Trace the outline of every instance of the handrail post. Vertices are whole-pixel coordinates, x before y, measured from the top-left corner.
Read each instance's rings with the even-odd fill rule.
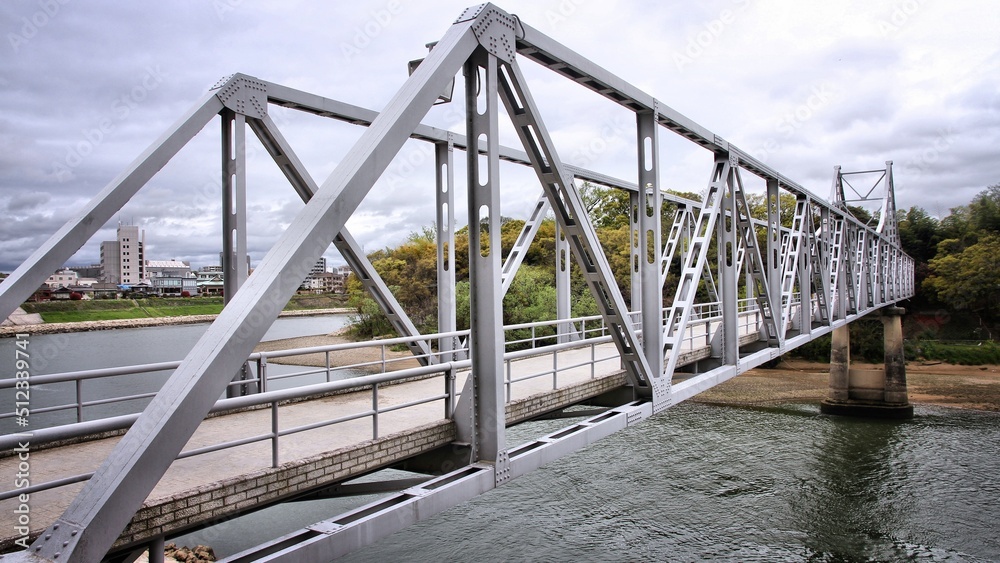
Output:
[[[325,358],[326,378],[326,382],[331,382],[331,374],[330,353],[328,349],[325,353]]]
[[[165,559],[165,537],[162,535],[158,535],[152,539],[148,546],[148,559],[149,563],[164,563]]]
[[[372,440],[378,439],[378,416],[379,412],[378,403],[378,383],[372,383],[372,399],[373,421],[373,433]]]
[[[453,366],[450,362],[444,374],[445,376],[445,392],[446,396],[445,401],[445,418],[449,420],[454,419],[455,403],[456,372]]]
[[[590,343],[591,357],[591,379],[596,379],[596,347],[594,343]]]
[[[277,468],[279,464],[279,429],[278,406],[278,401],[271,401],[271,412],[272,454],[272,468]]]
[[[263,393],[267,391],[267,356],[261,355],[257,362],[257,367],[260,393]]]
[[[75,387],[76,389],[76,399],[77,421],[78,423],[83,421],[82,389],[82,380],[78,379],[77,378]]]
[[[558,388],[557,380],[558,374],[558,350],[554,350],[552,356],[552,389],[554,390]]]

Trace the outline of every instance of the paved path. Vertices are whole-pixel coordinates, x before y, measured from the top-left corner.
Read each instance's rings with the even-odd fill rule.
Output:
[[[255,470],[271,467],[271,444],[269,440],[180,460],[174,462],[147,500],[160,499]],[[551,353],[510,362],[514,380],[536,374],[547,375],[511,384],[511,401],[620,371],[620,362],[614,344],[596,345],[593,354],[597,359],[608,358],[591,370],[591,347],[558,352],[557,366],[579,366],[559,373],[554,382],[551,373],[554,360]],[[36,483],[94,471],[112,450],[119,437],[31,452],[30,457],[31,482]],[[279,449],[279,464],[312,456],[373,439],[371,416],[282,437]],[[371,391],[364,391],[284,405],[279,408],[279,426],[282,430],[371,410],[372,405]],[[204,420],[184,451],[229,441],[271,433],[271,410],[265,409],[209,418]],[[378,415],[379,436],[383,436],[444,419],[444,401],[437,401]],[[32,494],[30,500],[32,530],[45,528],[62,513],[84,484],[79,483],[56,489]],[[381,408],[445,393],[444,376],[436,377],[379,388],[378,401]],[[12,535],[17,500],[0,501],[0,536]],[[0,475],[14,476],[17,472],[17,457],[0,458]],[[460,392],[469,373],[463,372],[457,377],[456,386]]]

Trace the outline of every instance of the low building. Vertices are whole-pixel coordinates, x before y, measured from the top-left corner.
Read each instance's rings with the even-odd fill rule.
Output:
[[[117,284],[106,282],[99,282],[91,285],[95,299],[118,299],[121,295],[121,291]]]
[[[163,296],[182,296],[186,291],[189,296],[198,295],[198,280],[196,275],[192,272],[189,263],[175,260],[149,260],[146,265],[146,270],[152,293]]]
[[[224,280],[220,273],[208,279],[202,279],[201,273],[200,271],[197,281],[198,292],[200,295],[211,296],[216,296],[223,295],[224,291]]]
[[[65,286],[77,285],[79,277],[78,272],[64,268],[57,271],[46,279],[45,284],[47,286],[54,289]]]

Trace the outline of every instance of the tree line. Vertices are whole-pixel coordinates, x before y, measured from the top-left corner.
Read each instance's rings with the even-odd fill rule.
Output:
[[[908,337],[979,339],[993,340],[1000,332],[1000,184],[983,189],[969,204],[953,208],[945,218],[937,219],[918,206],[896,212],[902,247],[915,261],[916,295],[902,305],[913,313],[907,327]],[[437,331],[437,263],[436,230],[429,226],[395,247],[369,253],[370,261],[421,332],[428,333]],[[512,324],[554,319],[556,315],[555,280],[556,254],[556,231],[554,219],[544,219],[504,300],[503,324]],[[630,200],[627,192],[584,184],[581,194],[625,300],[630,301]],[[348,279],[349,302],[356,310],[354,332],[361,338],[393,333],[391,326],[356,278]],[[468,252],[469,226],[455,232],[456,292],[459,329],[468,328],[469,308]],[[573,316],[593,315],[599,313],[584,280],[574,266],[571,287]],[[525,224],[521,219],[501,219],[501,254],[506,258]],[[783,224],[789,226],[794,212],[795,198],[786,194],[781,200]],[[762,196],[747,197],[751,214],[764,219],[765,207]],[[665,298],[669,303],[679,270],[674,264],[669,270]],[[673,203],[665,202],[663,232],[665,238],[670,229]],[[875,220],[861,209],[851,208],[863,220]],[[698,194],[681,193],[685,198],[700,201]]]

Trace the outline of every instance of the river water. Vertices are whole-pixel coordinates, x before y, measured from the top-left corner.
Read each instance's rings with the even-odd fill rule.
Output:
[[[685,403],[379,542],[346,558],[349,562],[424,561],[896,561],[1000,561],[1000,414],[918,406],[912,421],[873,421],[821,415],[814,404],[788,404],[761,409]],[[31,347],[43,358],[45,349],[54,350],[43,373],[181,358],[205,329],[203,324],[31,337]],[[176,539],[179,544],[209,544],[223,557],[364,503],[376,497],[357,497],[296,503],[269,509]],[[331,332],[344,324],[343,317],[280,319],[267,339]],[[532,422],[508,430],[508,444],[515,445],[572,423],[565,420]],[[12,339],[0,340],[0,357],[13,357]]]
[[[203,323],[29,336],[28,349],[31,375],[38,375],[182,360],[210,325]],[[31,386],[31,428],[37,429],[76,421],[75,409],[37,413],[38,408],[75,403],[75,387],[71,382]],[[170,370],[100,379],[85,382],[82,386],[83,401],[92,401],[114,396],[126,396],[155,392],[169,376]],[[348,315],[322,315],[278,318],[270,327],[263,340],[267,341],[329,333],[348,325]],[[140,411],[151,399],[145,398],[126,402],[91,406],[84,409],[84,419],[88,420]],[[0,359],[10,370],[0,368],[0,379],[13,377],[16,339],[0,337]],[[279,380],[270,385],[271,389],[322,382],[323,376],[311,376],[285,381]],[[0,412],[12,413],[15,401],[13,389],[0,390]],[[268,374],[272,376],[303,370],[300,366],[270,364]],[[0,419],[0,435],[25,430],[14,426],[13,419]]]
[[[918,406],[912,421],[875,421],[820,415],[817,405],[791,404],[760,409],[686,403],[414,526],[345,558],[347,562],[428,561],[791,561],[832,562],[875,561],[999,561],[1000,552],[1000,414]],[[211,544],[219,555],[229,555],[376,498],[358,497],[297,503],[273,508],[177,539],[178,544]],[[509,429],[508,443],[518,443],[567,425],[569,421],[544,421]]]

